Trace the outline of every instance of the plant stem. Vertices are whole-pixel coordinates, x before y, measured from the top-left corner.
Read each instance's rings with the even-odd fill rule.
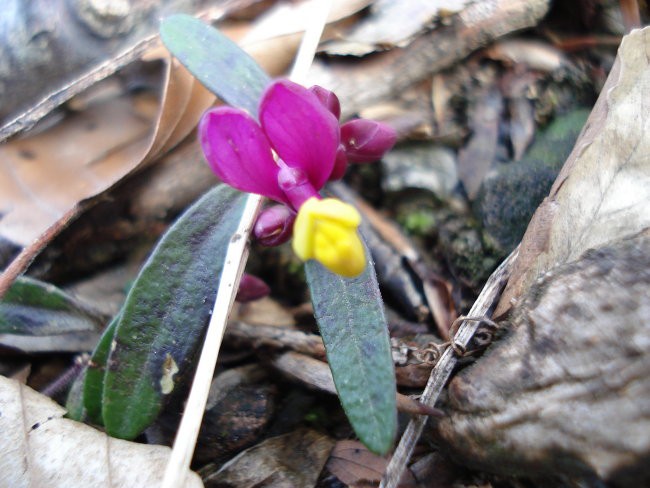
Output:
[[[221,344],[230,312],[248,256],[248,246],[250,233],[259,213],[264,199],[257,195],[249,195],[237,230],[229,244],[215,302],[195,376],[162,483],[162,488],[176,488],[184,486],[198,436]],[[331,5],[331,0],[317,2],[299,49],[290,78],[295,81],[304,80],[313,60],[318,42],[322,34]]]
[[[411,419],[387,467],[379,488],[396,488],[417,443],[428,420],[427,416],[418,415]],[[469,312],[469,317],[478,317],[485,316],[498,298],[509,277],[514,262],[518,253],[518,247],[492,274]],[[458,359],[451,344],[446,349],[432,371],[424,391],[420,397],[420,401],[430,407],[434,407],[439,395],[449,379]],[[462,348],[466,347],[481,322],[471,319],[466,319],[460,325],[457,332],[452,339],[453,345]]]

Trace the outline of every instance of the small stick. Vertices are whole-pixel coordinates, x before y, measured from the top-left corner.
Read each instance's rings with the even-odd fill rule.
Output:
[[[261,208],[263,197],[250,194],[248,198],[237,230],[231,239],[226,254],[224,266],[214,306],[195,375],[187,402],[164,475],[162,488],[176,488],[184,486],[193,454],[208,397],[209,390],[215,369],[219,351],[228,319],[249,252],[248,246],[250,233]],[[326,18],[330,8],[331,1],[317,3],[317,10],[312,17],[313,21],[307,29],[291,74],[293,80],[305,78],[315,54],[315,50],[325,25]]]
[[[439,395],[446,384],[457,362],[457,357],[453,349],[459,348],[464,349],[479,326],[479,321],[472,319],[464,319],[458,328],[458,332],[451,339],[454,346],[448,346],[431,372],[429,379],[421,397],[420,401],[430,407],[434,407]],[[387,467],[379,488],[396,488],[426,424],[428,417],[424,416],[415,416],[409,423]],[[516,248],[508,257],[492,274],[469,312],[470,317],[484,316],[491,307],[500,294],[510,274],[514,262],[518,253]]]
[[[84,208],[84,204],[77,204],[67,211],[58,219],[44,232],[29,245],[22,250],[13,260],[0,276],[0,299],[4,296],[16,279],[23,274],[34,260],[47,245],[80,214]]]

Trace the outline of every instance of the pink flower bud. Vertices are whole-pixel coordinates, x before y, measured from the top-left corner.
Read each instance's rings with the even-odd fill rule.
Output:
[[[244,272],[241,279],[236,297],[236,301],[243,303],[259,299],[269,295],[270,289],[266,283],[259,278]]]
[[[315,85],[308,89],[313,93],[314,93],[321,103],[338,119],[340,118],[341,110],[340,103],[338,97],[332,92],[324,88],[317,85]]]
[[[273,205],[265,209],[260,213],[253,229],[253,234],[259,243],[264,246],[277,246],[287,241],[291,238],[295,219],[295,214],[286,205]]]
[[[333,169],[331,174],[329,180],[337,180],[341,179],[344,175],[347,169],[348,165],[348,161],[345,148],[341,143],[337,150],[336,157]]]
[[[347,156],[349,161],[355,163],[372,162],[380,159],[386,152],[392,148],[396,141],[396,134],[393,128],[385,124],[370,120],[362,119],[355,119],[342,125],[340,130],[341,136],[341,142],[345,147]]]

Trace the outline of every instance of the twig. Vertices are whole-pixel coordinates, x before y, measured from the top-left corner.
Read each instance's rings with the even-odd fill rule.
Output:
[[[473,319],[466,319],[460,324],[458,331],[452,339],[453,345],[448,346],[432,371],[420,401],[430,407],[434,407],[439,395],[446,384],[457,362],[457,357],[453,349],[464,349],[479,326],[479,322]],[[416,416],[409,423],[390,461],[380,484],[380,488],[396,488],[423,430],[428,418],[424,416]],[[485,316],[500,294],[510,274],[514,262],[518,253],[516,248],[508,257],[492,274],[469,312],[469,317]]]
[[[215,302],[195,376],[162,483],[162,488],[176,488],[184,486],[206,405],[210,386],[214,373],[220,347],[228,319],[248,255],[248,245],[250,233],[257,217],[264,197],[256,195],[249,195],[237,230],[229,244]],[[290,77],[294,80],[304,79],[313,59],[318,42],[322,34],[332,1],[319,2],[312,17],[313,21],[307,28]]]
[[[83,202],[74,206],[70,209],[36,239],[19,253],[0,276],[0,300],[18,277],[23,274],[34,260],[47,245],[80,214],[85,207]]]
[[[216,298],[201,354],[192,386],[175,440],[162,484],[163,488],[175,488],[183,486],[194,450],[206,404],[210,387],[227,321],[248,255],[248,240],[264,197],[250,194],[248,198],[238,227],[229,244]]]

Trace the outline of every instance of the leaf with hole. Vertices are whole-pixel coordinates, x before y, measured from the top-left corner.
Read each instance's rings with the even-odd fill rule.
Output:
[[[169,394],[178,386],[178,382],[192,369],[194,356],[203,337],[215,298],[228,244],[237,227],[246,197],[223,184],[208,193],[185,212],[165,234],[140,272],[126,300],[112,340],[103,382],[102,416],[106,430],[113,437],[134,438],[156,418]]]

